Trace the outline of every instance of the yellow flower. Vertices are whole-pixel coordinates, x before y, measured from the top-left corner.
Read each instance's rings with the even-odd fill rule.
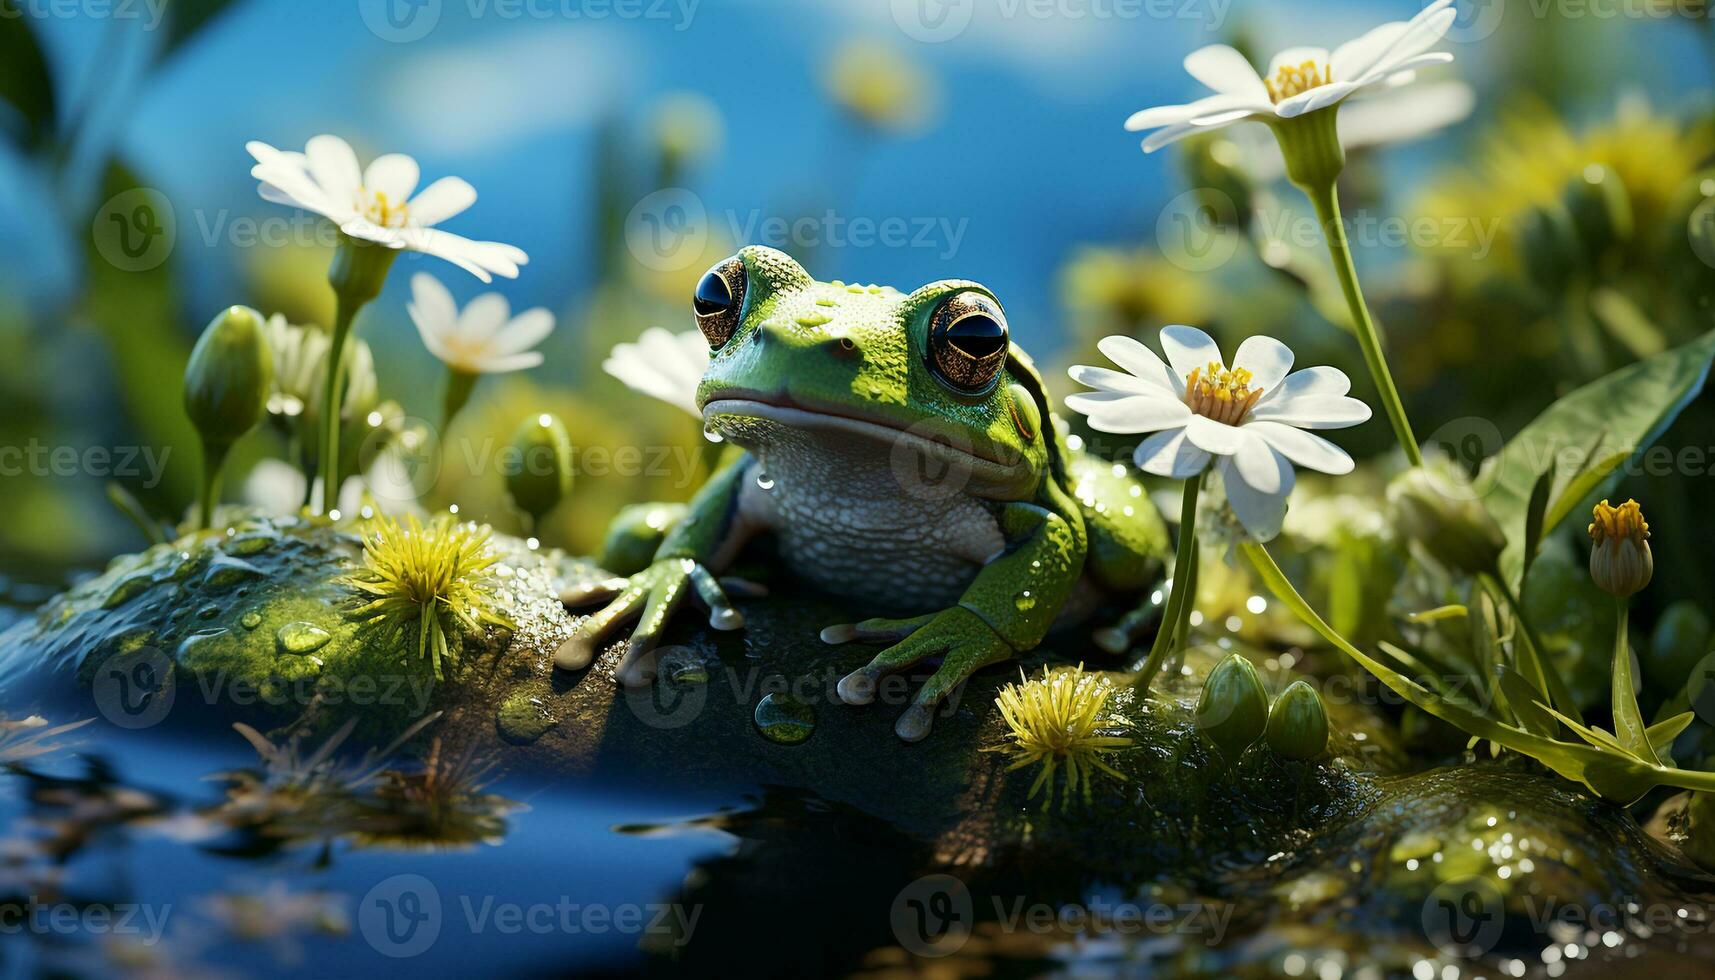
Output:
[[[937,97],[933,80],[894,48],[869,41],[854,41],[843,45],[831,58],[825,79],[825,87],[834,101],[860,121],[881,130],[908,131],[919,128],[933,117]]]
[[[419,656],[429,657],[437,680],[443,678],[443,661],[457,657],[449,647],[446,629],[462,627],[467,633],[479,633],[484,623],[513,630],[496,597],[494,567],[500,560],[490,547],[490,530],[472,523],[456,524],[444,517],[423,525],[412,515],[402,522],[382,517],[373,522],[374,533],[365,535],[363,565],[340,581],[364,600],[353,616],[398,640],[415,631]]]
[[[1635,500],[1628,500],[1618,507],[1612,507],[1605,498],[1593,509],[1593,522],[1587,527],[1593,542],[1590,564],[1592,578],[1599,587],[1616,597],[1625,598],[1643,589],[1649,582],[1653,573],[1653,559],[1648,541],[1650,536],[1648,523],[1644,520],[1640,506]]]
[[[1081,663],[1077,668],[1063,668],[1052,672],[1045,666],[1039,679],[1025,678],[1021,669],[1021,682],[1003,687],[995,701],[1010,730],[1010,742],[985,751],[1006,751],[1014,757],[1008,771],[1039,764],[1042,769],[1028,791],[1031,799],[1046,785],[1045,807],[1052,801],[1054,772],[1063,765],[1067,773],[1062,801],[1063,810],[1073,793],[1081,790],[1086,803],[1090,798],[1090,781],[1096,769],[1123,780],[1125,776],[1105,763],[1102,756],[1133,744],[1131,738],[1103,733],[1125,722],[1105,710],[1116,689],[1104,675],[1084,673]]]

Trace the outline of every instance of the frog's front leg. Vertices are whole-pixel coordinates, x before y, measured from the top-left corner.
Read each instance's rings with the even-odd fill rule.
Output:
[[[1085,528],[1079,512],[1057,491],[1049,490],[1047,501],[1005,504],[998,519],[1008,546],[984,566],[956,606],[938,613],[902,620],[872,620],[824,629],[822,639],[834,643],[855,639],[894,642],[864,667],[842,678],[836,690],[847,704],[870,704],[880,678],[938,655],[943,660],[895,725],[896,734],[908,743],[929,735],[935,709],[952,691],[980,669],[1036,647],[1079,580],[1086,553]]]
[[[655,649],[662,631],[688,592],[695,595],[710,612],[709,623],[714,629],[733,630],[743,627],[743,618],[730,601],[714,572],[724,567],[759,528],[754,515],[743,506],[751,456],[741,454],[711,478],[692,500],[687,514],[664,539],[650,566],[634,575],[576,588],[560,596],[570,606],[606,600],[606,606],[586,618],[556,652],[555,666],[571,671],[586,667],[604,641],[630,620],[639,620],[613,677],[626,686],[647,685],[655,678]]]

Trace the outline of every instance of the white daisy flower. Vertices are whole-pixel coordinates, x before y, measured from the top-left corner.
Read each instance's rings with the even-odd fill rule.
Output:
[[[697,329],[675,334],[661,327],[651,327],[643,332],[635,343],[618,343],[602,365],[606,372],[636,391],[682,409],[701,421],[702,413],[696,402],[696,392],[709,363],[708,340]]]
[[[492,273],[514,279],[528,258],[520,248],[500,243],[467,239],[432,227],[470,208],[477,196],[470,184],[457,177],[443,177],[413,196],[420,179],[419,165],[412,157],[397,153],[380,156],[362,170],[352,149],[341,137],[323,134],[309,139],[304,152],[283,151],[257,140],[245,145],[256,162],[250,173],[262,183],[258,191],[265,200],[313,211],[333,221],[344,235],[396,249],[404,249],[437,256],[458,265],[488,283]]]
[[[1457,16],[1450,0],[1438,0],[1407,21],[1386,23],[1330,52],[1322,47],[1293,47],[1280,52],[1271,60],[1266,77],[1260,76],[1242,54],[1228,45],[1210,45],[1193,52],[1183,62],[1188,74],[1218,93],[1188,104],[1151,107],[1133,114],[1124,125],[1130,132],[1154,130],[1141,144],[1148,153],[1195,133],[1250,119],[1269,122],[1293,118],[1335,105],[1360,92],[1408,83],[1418,69],[1453,61],[1452,53],[1428,51],[1447,33]]]
[[[1264,542],[1278,535],[1295,478],[1293,463],[1337,476],[1353,470],[1351,456],[1327,440],[1303,430],[1344,428],[1364,422],[1372,413],[1362,401],[1346,396],[1351,382],[1336,367],[1318,366],[1288,374],[1293,362],[1292,351],[1276,339],[1254,335],[1240,345],[1229,369],[1214,339],[1196,327],[1167,326],[1159,333],[1166,362],[1136,339],[1109,335],[1098,348],[1124,371],[1080,365],[1069,369],[1074,381],[1097,390],[1068,396],[1066,407],[1088,417],[1093,429],[1114,433],[1154,433],[1140,443],[1134,457],[1137,467],[1159,476],[1181,479],[1197,477],[1214,461],[1235,515],[1252,537]]]
[[[448,289],[431,275],[419,273],[412,278],[412,299],[407,309],[429,351],[454,370],[468,375],[503,373],[533,368],[544,361],[542,353],[531,349],[547,337],[556,326],[552,314],[544,308],[534,308],[512,318],[508,301],[498,293],[481,294],[460,311]]]

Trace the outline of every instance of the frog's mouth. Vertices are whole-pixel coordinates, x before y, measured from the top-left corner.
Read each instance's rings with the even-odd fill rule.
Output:
[[[988,440],[975,441],[963,433],[935,425],[932,420],[920,420],[909,425],[883,415],[786,394],[730,389],[712,393],[703,404],[704,424],[744,445],[750,440],[744,426],[732,424],[740,419],[760,419],[796,430],[842,434],[875,443],[883,448],[896,468],[912,469],[917,461],[935,462],[968,479],[972,489],[991,496],[1011,496],[1030,493],[1035,479],[1023,455]]]

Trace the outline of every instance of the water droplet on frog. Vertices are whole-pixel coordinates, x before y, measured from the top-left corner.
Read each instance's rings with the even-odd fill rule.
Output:
[[[778,692],[768,694],[757,704],[753,717],[757,730],[767,739],[780,745],[797,745],[807,740],[813,732],[816,724],[815,712],[810,705],[788,693]]]
[[[283,625],[276,633],[276,638],[280,652],[297,655],[307,655],[320,649],[331,640],[331,633],[308,622],[298,621]]]
[[[1026,590],[1014,597],[1014,606],[1020,611],[1027,611],[1033,609],[1036,604],[1036,599],[1030,591]]]
[[[262,623],[262,616],[253,611],[244,614],[240,620],[240,625],[249,630],[254,630]]]
[[[705,428],[703,433],[706,440],[712,443],[720,443],[724,441],[724,437],[712,426]]]
[[[766,491],[772,490],[776,484],[774,478],[765,472],[759,472],[756,478],[756,484],[759,489]]]

